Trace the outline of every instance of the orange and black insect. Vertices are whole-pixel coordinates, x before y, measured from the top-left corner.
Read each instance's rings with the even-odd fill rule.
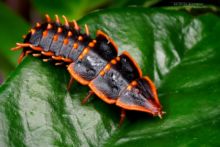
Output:
[[[150,113],[154,116],[158,116],[161,118],[164,113],[162,110],[157,93],[156,88],[151,80],[147,76],[143,77],[141,70],[129,53],[125,51],[119,57],[118,54],[117,46],[111,38],[102,31],[98,30],[95,39],[92,39],[87,25],[85,25],[85,33],[80,32],[80,28],[75,20],[70,22],[63,16],[65,24],[61,24],[58,16],[55,14],[55,21],[52,21],[50,17],[46,14],[46,22],[41,24],[37,23],[24,38],[24,43],[17,43],[17,47],[11,49],[16,50],[23,49],[18,61],[20,63],[25,55],[31,54],[36,57],[42,58],[44,62],[50,61],[57,65],[65,65],[71,76],[68,86],[68,90],[75,79],[77,81],[83,85],[87,85],[91,89],[87,97],[81,103],[85,103],[91,95],[95,94],[96,95],[105,102],[109,104],[114,104],[122,109],[121,114],[120,124],[122,123],[125,117],[125,110],[133,110]]]

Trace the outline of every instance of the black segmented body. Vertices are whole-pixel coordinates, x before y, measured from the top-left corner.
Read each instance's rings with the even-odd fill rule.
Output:
[[[89,41],[93,40],[91,38],[91,37],[81,33],[78,31],[70,27],[56,23],[51,23],[52,27],[51,29],[47,29],[48,23],[45,23],[40,26],[42,27],[37,27],[35,28],[36,32],[34,34],[30,33],[28,35],[24,41],[32,44],[35,46],[39,46],[45,51],[50,51],[54,52],[54,55],[57,56],[62,56],[66,58],[72,59],[74,61],[76,60],[86,46],[88,46]],[[74,43],[78,43],[78,45],[77,49],[73,50],[73,45]],[[67,35],[67,34],[70,30],[73,34],[73,36],[69,37]],[[44,31],[48,31],[48,32],[47,36],[43,37],[43,33]],[[78,40],[78,36],[82,36],[84,40],[80,41]],[[62,30],[63,31],[59,33],[57,32],[58,28],[59,26]],[[64,39],[67,38],[68,38],[68,42],[67,44],[64,44]],[[56,41],[53,39],[55,35],[58,35],[58,37]]]
[[[24,43],[19,45],[24,48],[22,54],[31,53],[35,56],[41,56],[46,61],[52,61],[56,63],[66,65],[72,78],[84,85],[88,85],[93,92],[95,94],[104,101],[109,104],[115,104],[125,110],[133,110],[145,112],[160,116],[163,114],[157,95],[156,89],[151,80],[147,77],[143,77],[140,69],[127,52],[123,52],[120,56],[117,56],[117,48],[112,40],[100,30],[98,31],[95,39],[91,39],[87,29],[86,33],[82,33],[74,23],[67,23],[63,25],[58,22],[51,22],[51,21],[37,26],[31,30],[24,40]]]

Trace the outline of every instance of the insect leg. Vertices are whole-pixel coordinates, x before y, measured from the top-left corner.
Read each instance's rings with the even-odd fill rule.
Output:
[[[33,53],[32,55],[35,57],[40,57],[42,55],[39,53]]]
[[[25,56],[27,56],[27,55],[32,53],[34,51],[30,50],[28,50],[25,52]]]
[[[69,91],[74,81],[74,78],[72,76],[67,86],[67,91]]]
[[[41,60],[43,60],[43,62],[48,62],[52,59],[46,58]]]
[[[25,51],[22,51],[18,59],[18,64],[20,64],[23,59],[25,55]]]
[[[55,63],[55,66],[58,66],[63,65],[63,62],[59,62]]]
[[[16,43],[16,47],[10,49],[13,51],[19,50],[25,47],[29,47],[31,45],[28,43]]]
[[[124,121],[124,120],[126,116],[126,110],[125,109],[121,109],[121,112],[119,126],[117,127],[120,127]]]
[[[85,104],[94,93],[94,92],[90,90],[87,96],[83,99],[81,103],[84,104]]]

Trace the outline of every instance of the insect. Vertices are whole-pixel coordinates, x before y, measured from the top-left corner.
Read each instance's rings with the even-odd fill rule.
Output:
[[[65,16],[62,16],[64,20],[64,24],[61,23],[59,17],[55,14],[55,21],[51,20],[50,16],[46,14],[46,22],[42,23],[36,23],[36,26],[32,28],[26,36],[24,36],[24,43],[17,43],[17,46],[11,50],[18,50],[23,49],[18,60],[19,64],[26,55],[31,54],[35,57],[40,57],[45,62],[50,61],[56,65],[62,65],[66,66],[71,78],[67,87],[68,91],[75,80],[79,82],[80,84],[89,86],[90,90],[87,96],[83,99],[82,104],[86,103],[91,96],[95,94],[96,95],[105,102],[109,104],[114,104],[121,108],[121,112],[119,125],[121,125],[125,118],[126,110],[132,110],[144,112],[152,114],[154,116],[158,116],[161,118],[164,113],[160,104],[154,83],[146,76],[142,76],[142,72],[140,68],[133,58],[125,50],[119,57],[117,47],[113,40],[106,34],[100,30],[97,31],[95,40],[90,35],[89,29],[86,24],[84,34],[74,19],[71,23]]]

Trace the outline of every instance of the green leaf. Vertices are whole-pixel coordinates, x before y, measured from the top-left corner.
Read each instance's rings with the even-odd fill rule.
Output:
[[[72,19],[79,19],[90,11],[95,9],[100,6],[108,4],[111,1],[107,0],[92,0],[94,1],[88,0],[71,0],[73,1],[65,0],[61,0],[63,1],[57,0],[52,0],[54,1],[48,0],[43,0],[45,1],[37,0],[33,0],[33,3],[36,8],[36,10],[37,8],[42,15],[43,15],[46,13],[47,13],[51,15],[57,14],[61,16],[64,15]]]
[[[144,146],[220,146],[220,128],[220,68],[219,64],[220,60],[220,44],[218,40],[220,32],[220,18],[214,14],[208,13],[196,17],[184,12],[171,11],[159,9],[149,9],[131,8],[129,9],[116,9],[97,12],[86,16],[80,20],[80,25],[89,24],[92,35],[95,36],[96,29],[100,29],[107,33],[115,41],[119,48],[120,53],[126,49],[139,64],[143,71],[144,75],[147,75],[154,80],[157,86],[160,99],[164,109],[167,113],[162,120],[155,118],[143,113],[135,112],[128,112],[126,121],[121,128],[117,128],[120,113],[120,109],[113,105],[109,105],[103,102],[97,97],[95,97],[85,105],[80,104],[81,100],[85,97],[89,89],[76,83],[73,86],[70,93],[65,90],[69,79],[69,74],[64,67],[56,67],[48,63],[44,63],[39,59],[31,57],[26,58],[0,89],[0,115],[1,121],[0,130],[0,146]]]
[[[17,59],[19,55],[19,52],[13,54],[10,48],[15,47],[15,43],[18,42],[22,41],[22,35],[26,33],[28,28],[28,27],[27,23],[14,13],[8,8],[1,2],[0,3],[0,11],[1,9],[0,18],[1,18],[0,29],[1,34],[0,37],[1,42],[0,45],[0,72],[3,72],[5,77],[12,69],[14,69],[17,63]]]
[[[136,1],[132,0],[92,0],[94,1],[88,0],[71,0],[73,1],[65,0],[52,0],[54,1],[48,0],[43,0],[45,1],[39,0],[33,0],[32,2],[34,6],[39,12],[42,16],[43,15],[47,13],[52,16],[55,14],[57,14],[60,16],[64,15],[68,17],[70,19],[78,19],[87,14],[98,9],[111,8],[115,8],[131,6],[142,6],[148,7],[159,2],[161,0],[140,0]]]

